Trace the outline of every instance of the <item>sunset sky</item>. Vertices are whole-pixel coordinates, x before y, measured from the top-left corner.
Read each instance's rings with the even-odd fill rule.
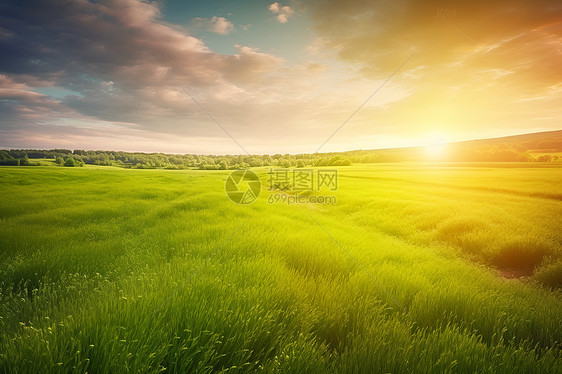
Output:
[[[509,135],[562,128],[562,2],[558,0],[485,0],[465,1],[449,0],[407,1],[403,0],[227,1],[196,1],[80,0],[64,1],[0,0],[0,148],[57,148],[211,154],[305,153],[394,147]],[[375,92],[374,96],[334,135],[335,131]]]

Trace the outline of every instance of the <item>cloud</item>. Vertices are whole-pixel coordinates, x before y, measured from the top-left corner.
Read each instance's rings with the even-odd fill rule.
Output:
[[[314,62],[309,62],[305,64],[305,68],[309,71],[314,72],[322,72],[327,70],[328,68],[329,67],[325,64],[318,63]]]
[[[271,12],[275,14],[280,12],[280,7],[278,2],[274,2],[268,6],[268,8]]]
[[[283,62],[281,58],[277,57],[261,52],[257,49],[245,46],[235,45],[238,51],[238,54],[234,55],[232,63],[230,63],[228,67],[225,67],[225,76],[227,79],[241,83],[245,82],[249,83],[253,82],[258,83],[262,83],[257,81],[256,82],[256,77],[262,77],[269,72],[276,71]]]
[[[268,6],[269,11],[276,15],[276,18],[278,22],[283,23],[287,23],[289,18],[294,14],[294,10],[289,6],[281,6],[278,2],[274,2]]]
[[[192,20],[191,23],[194,27],[218,34],[223,35],[227,35],[234,30],[234,25],[224,17],[218,17],[214,16],[211,18],[203,18],[197,17]]]
[[[321,127],[333,121],[334,113],[341,113],[341,107],[356,105],[343,91],[325,96],[333,83],[322,80],[324,70],[321,65],[291,66],[284,59],[256,48],[238,44],[235,54],[222,54],[214,52],[201,40],[175,25],[168,24],[162,19],[158,3],[148,3],[131,0],[103,0],[95,3],[86,0],[38,2],[28,9],[18,1],[0,4],[0,11],[4,15],[2,27],[12,36],[0,40],[0,83],[2,99],[0,103],[0,147],[57,147],[210,153],[242,153],[240,149],[192,99],[190,94],[247,149],[255,153],[313,151],[309,145],[310,140],[320,143],[325,131]],[[68,94],[56,98],[36,92],[40,88],[59,88]]]
[[[524,36],[540,42],[560,35],[562,6],[558,0],[539,0],[531,4],[521,0],[500,0],[492,2],[481,0],[466,2],[451,0],[430,0],[422,2],[413,2],[405,0],[385,0],[374,3],[368,0],[317,0],[312,13],[313,21],[316,29],[324,40],[329,42],[327,46],[338,49],[342,58],[359,62],[369,65],[391,68],[397,60],[408,55],[410,50],[415,49],[423,53],[426,63],[437,63],[469,53],[480,47],[498,48],[508,47],[508,41]],[[512,43],[512,52],[522,45],[518,43]]]
[[[476,137],[526,131],[529,127],[546,129],[557,125],[537,121],[541,113],[562,114],[553,103],[555,97],[560,98],[560,91],[552,89],[562,80],[562,52],[559,44],[562,39],[562,4],[556,0],[540,0],[532,2],[520,0],[476,1],[432,0],[417,2],[402,0],[385,0],[374,2],[367,0],[318,0],[310,4],[310,12],[319,41],[308,47],[311,53],[334,51],[341,60],[359,67],[364,76],[374,78],[387,78],[410,56],[413,56],[392,81],[396,84],[413,87],[411,94],[376,115],[385,131],[407,134],[408,130],[427,131],[433,127],[444,131]],[[543,98],[530,105],[520,105],[519,99],[530,96]]]
[[[15,81],[11,78],[3,74],[0,74],[0,112],[8,125],[10,118],[15,118],[25,120],[43,120],[54,113],[57,118],[74,115],[73,111],[64,105],[61,101],[53,99],[45,95],[33,91],[27,84]]]
[[[439,126],[473,137],[505,134],[507,130],[549,129],[559,125],[545,118],[561,118],[562,112],[555,100],[562,95],[560,59],[560,5],[543,0],[521,13],[511,2],[501,1],[502,7],[478,0],[473,8],[453,0],[446,4],[457,4],[454,24],[441,18],[451,13],[431,9],[447,2],[429,1],[430,10],[406,1],[317,0],[306,5],[318,38],[310,43],[310,59],[295,65],[268,51],[238,44],[234,54],[220,54],[181,27],[164,21],[158,2],[131,0],[62,0],[23,2],[15,0],[1,2],[0,58],[0,146],[58,147],[185,152],[241,153],[238,147],[188,95],[192,96],[226,128],[250,152],[262,153],[312,152],[338,126],[406,59],[414,48],[419,51],[323,150],[332,150],[401,145],[400,140]],[[274,15],[294,15],[276,2],[270,5]],[[44,93],[59,89],[57,98]],[[384,144],[377,143],[378,139],[389,140]],[[397,143],[388,143],[393,136]]]
[[[0,40],[0,65],[2,98],[0,113],[5,121],[1,124],[5,137],[7,129],[20,128],[20,134],[42,122],[63,118],[79,120],[88,119],[89,126],[96,126],[100,123],[134,123],[140,131],[200,137],[222,137],[221,130],[211,123],[204,112],[188,97],[178,83],[207,107],[215,103],[237,103],[257,97],[249,89],[267,81],[267,75],[276,73],[283,59],[241,45],[236,54],[228,55],[213,52],[200,40],[175,27],[160,20],[160,10],[157,3],[148,3],[131,0],[106,0],[95,3],[84,0],[69,3],[63,1],[37,2],[29,9],[17,1],[0,5],[5,21],[3,27],[12,37]],[[75,93],[58,100],[34,92],[35,87],[56,86]],[[224,30],[225,22],[217,18],[214,23],[218,31]],[[216,111],[225,110],[219,106]],[[64,15],[57,19],[56,14]]]

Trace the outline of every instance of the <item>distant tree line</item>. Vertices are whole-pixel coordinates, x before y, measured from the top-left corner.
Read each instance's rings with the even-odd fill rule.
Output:
[[[127,168],[150,169],[156,168],[177,169],[225,170],[264,166],[272,166],[288,168],[293,167],[332,166],[348,166],[352,164],[350,158],[338,153],[289,155],[229,155],[225,156],[211,155],[180,155],[157,153],[139,153],[108,151],[94,151],[59,149],[45,150],[29,150],[15,149],[13,150],[0,150],[0,165],[39,165],[33,160],[44,159],[54,159],[56,164],[62,166],[81,166],[85,164],[105,166],[114,166]]]
[[[37,161],[37,159],[53,159],[57,165],[68,167],[82,167],[86,163],[79,157],[77,157],[71,153],[58,152],[61,150],[52,150],[48,151],[36,150],[21,150],[17,149],[15,150],[0,150],[0,166],[38,166],[43,164]],[[35,162],[31,159],[36,159]]]
[[[562,146],[557,142],[550,144],[544,143],[523,145],[505,143],[483,144],[469,144],[465,143],[449,144],[443,157],[437,159],[429,157],[424,147],[416,147],[379,150],[361,150],[345,152],[305,154],[245,155],[202,155],[186,154],[182,155],[158,153],[139,153],[112,151],[95,151],[60,149],[43,150],[25,149],[0,150],[0,165],[25,166],[42,164],[39,159],[53,159],[56,165],[70,167],[89,165],[114,166],[126,168],[151,169],[159,168],[175,169],[226,170],[242,168],[268,166],[286,168],[298,168],[322,166],[347,166],[359,163],[375,163],[421,161],[497,162],[562,162]]]

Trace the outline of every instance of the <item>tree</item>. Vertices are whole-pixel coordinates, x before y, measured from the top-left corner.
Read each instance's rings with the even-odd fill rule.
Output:
[[[67,158],[64,165],[66,167],[73,167],[75,166],[75,162],[73,158]]]
[[[537,158],[537,161],[540,162],[548,162],[552,161],[552,159],[551,155],[545,154],[547,155],[542,155]]]
[[[20,160],[20,166],[28,166],[30,165],[29,160],[27,154],[25,154],[25,157],[21,159]]]
[[[64,159],[60,156],[58,156],[55,161],[55,163],[58,165],[62,165],[60,166],[64,165]]]

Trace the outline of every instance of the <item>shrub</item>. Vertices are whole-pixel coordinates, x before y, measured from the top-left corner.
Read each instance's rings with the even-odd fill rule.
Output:
[[[64,164],[65,167],[72,167],[76,166],[75,163],[74,159],[72,158],[67,158]]]
[[[27,155],[25,155],[25,157],[20,159],[19,161],[19,165],[22,166],[29,166],[30,164],[29,160]]]

